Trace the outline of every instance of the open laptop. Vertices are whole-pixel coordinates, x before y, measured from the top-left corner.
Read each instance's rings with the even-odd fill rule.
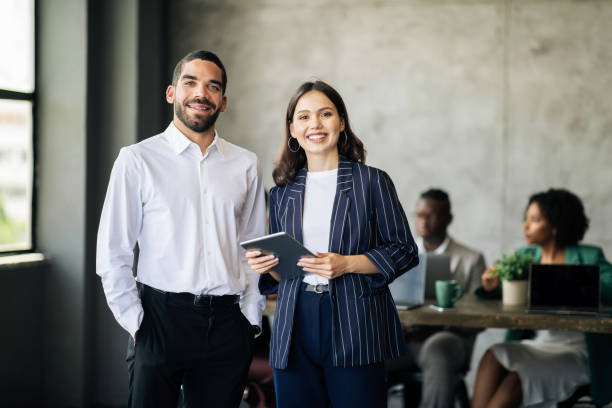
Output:
[[[599,311],[599,298],[600,274],[598,265],[534,264],[530,267],[528,302],[528,311],[539,313],[596,315]]]
[[[447,255],[419,254],[419,264],[396,279],[389,286],[391,293],[396,305],[399,310],[409,310],[423,305],[426,299],[435,299],[435,280],[446,280],[451,279],[450,270],[450,257]]]
[[[450,270],[450,255],[444,254],[427,254],[426,261],[426,269],[425,292],[425,299],[432,300],[436,300],[436,293],[435,284],[436,280],[449,280],[453,279]]]
[[[404,273],[392,282],[389,286],[390,291],[398,310],[409,310],[423,305],[425,300],[425,268],[426,260],[424,255],[419,254],[419,264]]]

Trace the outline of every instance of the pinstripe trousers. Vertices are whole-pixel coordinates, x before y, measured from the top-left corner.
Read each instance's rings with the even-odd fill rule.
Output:
[[[298,295],[294,321],[294,334],[286,369],[274,369],[274,377],[278,408],[324,408],[330,406],[334,408],[382,408],[386,406],[386,388],[384,364],[380,363],[357,367],[334,367],[333,360],[332,321],[332,302],[329,292],[321,294],[303,291],[306,283],[302,283]]]

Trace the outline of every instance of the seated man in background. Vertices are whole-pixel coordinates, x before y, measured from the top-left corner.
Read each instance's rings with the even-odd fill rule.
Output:
[[[423,378],[421,407],[454,407],[454,391],[457,381],[469,366],[473,346],[478,329],[432,326],[403,326],[406,342],[406,354],[398,358],[387,362],[387,370],[391,375],[395,371],[414,368],[422,370]],[[447,234],[447,229],[453,218],[448,193],[438,189],[429,189],[421,194],[416,206],[416,220],[418,236],[415,240],[420,253],[445,254],[450,255],[450,265],[452,277],[461,285],[464,293],[471,293],[480,286],[480,277],[487,267],[482,253],[457,242]]]

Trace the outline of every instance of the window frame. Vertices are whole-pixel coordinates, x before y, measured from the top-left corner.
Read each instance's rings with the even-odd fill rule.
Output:
[[[38,50],[38,12],[37,14],[39,0],[33,0],[33,55],[34,59],[33,64],[33,92],[24,92],[16,91],[0,88],[0,100],[11,100],[31,102],[32,106],[31,127],[31,137],[32,155],[31,184],[30,221],[30,244],[28,248],[7,250],[0,250],[0,257],[28,253],[36,252],[36,223],[37,193],[36,182],[37,178],[38,140],[38,99],[37,95],[38,81],[38,59],[39,55]]]

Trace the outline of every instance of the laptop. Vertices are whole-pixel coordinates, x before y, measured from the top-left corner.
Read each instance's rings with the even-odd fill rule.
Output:
[[[529,279],[528,306],[528,312],[576,315],[596,315],[599,311],[599,292],[600,280],[599,265],[538,264],[531,264]]]
[[[450,269],[450,255],[444,254],[427,254],[426,261],[426,270],[425,293],[425,299],[430,300],[436,300],[436,295],[435,282],[438,280],[449,280],[453,279]]]
[[[435,299],[435,280],[451,280],[450,265],[450,256],[442,254],[426,254],[428,255],[419,254],[419,264],[406,272],[392,282],[389,286],[391,293],[396,305],[399,310],[409,310],[423,305],[426,299]]]
[[[419,254],[419,264],[401,275],[390,284],[389,287],[391,294],[398,310],[409,310],[419,307],[424,304],[425,298],[425,265],[426,261],[424,255]]]

